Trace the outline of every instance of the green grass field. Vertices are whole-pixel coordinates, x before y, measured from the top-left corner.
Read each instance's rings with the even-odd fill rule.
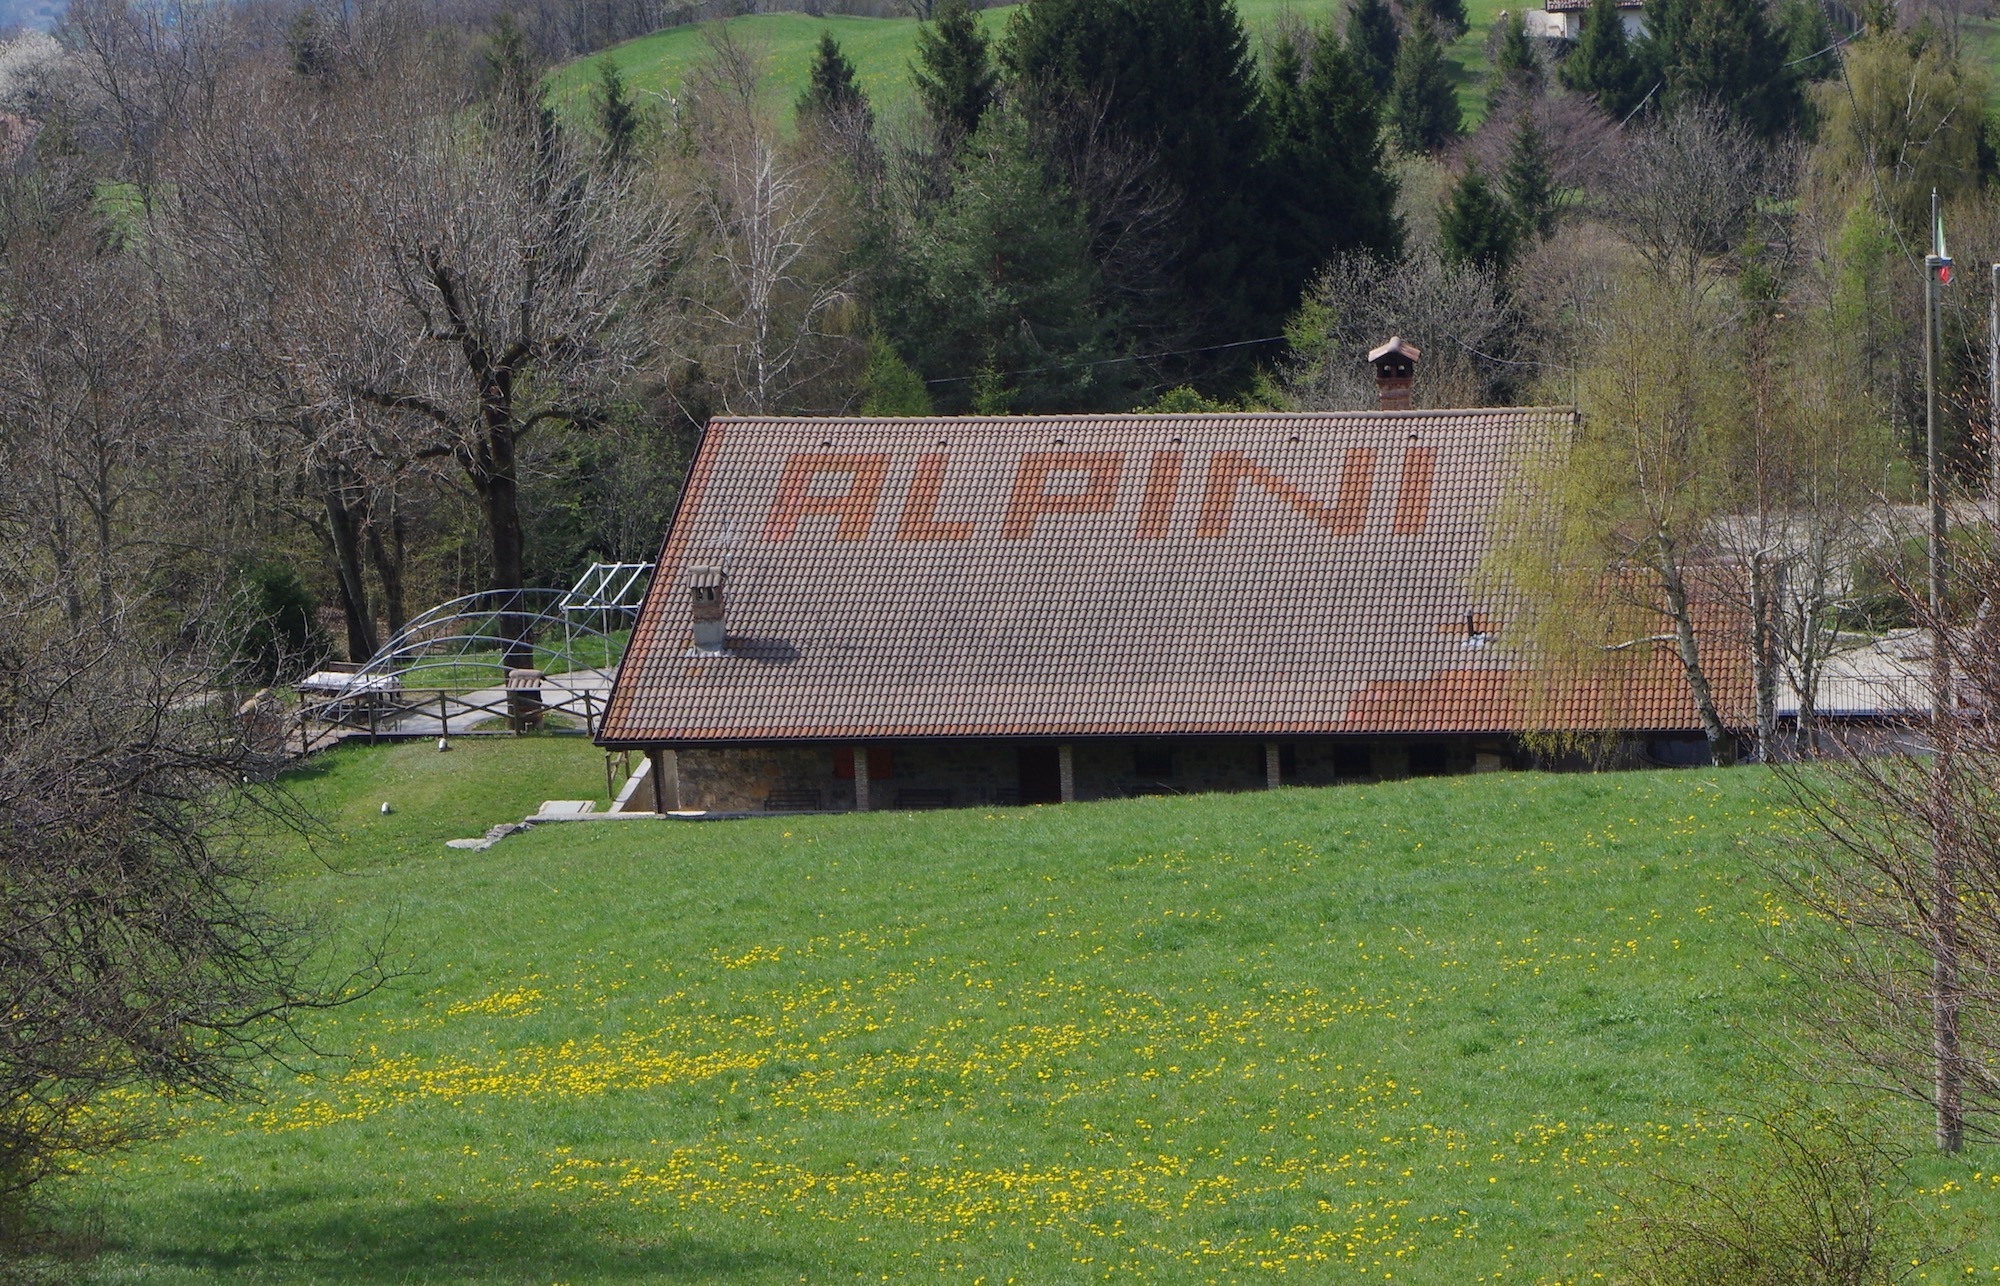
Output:
[[[791,106],[806,84],[813,55],[822,31],[830,31],[856,67],[859,79],[881,119],[893,120],[915,103],[910,78],[918,23],[912,18],[883,19],[836,16],[821,18],[789,12],[745,16],[729,20],[733,36],[764,51],[767,69],[762,84],[763,101],[779,120],[789,123]],[[567,64],[550,76],[554,99],[572,112],[588,102],[600,56],[615,62],[635,95],[676,95],[689,69],[705,56],[711,23],[665,29]],[[1489,27],[1506,0],[1468,0],[1470,29],[1450,50],[1457,64],[1460,101],[1469,127],[1483,115],[1487,67],[1483,50]],[[1238,0],[1238,7],[1256,43],[1288,13],[1307,23],[1317,23],[1343,7],[1334,0]],[[1013,6],[984,10],[982,16],[990,33],[1002,31]]]
[[[927,1278],[964,1282],[1217,1281],[1257,1276],[1447,1284],[1590,1280],[1593,1230],[1635,1177],[1682,1157],[1739,1146],[1727,1113],[1752,1098],[1756,1046],[1774,1041],[1791,987],[1764,952],[1791,917],[1762,887],[1751,850],[1794,826],[1760,770],[1580,776],[1509,775],[1046,808],[685,823],[652,820],[540,827],[480,854],[441,847],[554,796],[603,796],[602,756],[578,740],[526,739],[334,751],[295,780],[329,825],[316,855],[283,845],[279,893],[359,944],[385,935],[403,978],[312,1027],[330,1055],[266,1073],[256,1103],[178,1102],[181,1134],[90,1166],[65,1191],[72,1210],[104,1229],[90,1279],[105,1282],[782,1282]],[[1999,1205],[1989,1148],[1920,1166],[1927,1210]],[[1918,1280],[2000,1276],[2000,1241],[1988,1236]]]

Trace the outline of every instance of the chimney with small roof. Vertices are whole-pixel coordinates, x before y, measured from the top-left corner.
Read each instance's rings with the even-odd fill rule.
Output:
[[[1380,410],[1397,411],[1410,409],[1411,393],[1415,365],[1420,356],[1420,349],[1397,336],[1392,336],[1388,341],[1369,352],[1368,359],[1375,369]]]
[[[718,653],[725,650],[726,638],[724,617],[725,609],[724,583],[725,575],[721,568],[712,566],[694,566],[689,569],[689,579],[694,648],[700,652]]]

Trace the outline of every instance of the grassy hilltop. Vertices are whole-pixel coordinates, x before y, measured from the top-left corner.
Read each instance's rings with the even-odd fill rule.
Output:
[[[822,31],[830,31],[857,68],[858,78],[880,117],[890,120],[915,107],[909,67],[914,58],[918,22],[913,18],[811,17],[799,12],[746,15],[728,21],[734,36],[764,51],[768,62],[762,97],[780,119],[789,123],[792,104],[806,84],[813,54]],[[555,100],[571,111],[587,101],[599,57],[611,57],[638,95],[675,94],[689,69],[705,55],[709,23],[669,28],[574,61],[553,72],[550,81]],[[1449,51],[1459,70],[1459,96],[1469,124],[1483,114],[1486,67],[1483,51],[1491,21],[1506,5],[1505,0],[1467,0],[1471,28]],[[1345,7],[1334,0],[1237,0],[1255,47],[1287,14],[1313,25]],[[1014,6],[985,9],[981,15],[990,33],[1001,33]]]
[[[333,827],[318,859],[292,854],[284,893],[360,942],[385,933],[404,978],[315,1027],[331,1057],[268,1073],[256,1104],[179,1103],[185,1133],[92,1168],[68,1192],[110,1232],[95,1278],[109,1282],[781,1282],[920,1276],[967,1282],[1213,1281],[1287,1269],[1306,1279],[1448,1283],[1589,1280],[1590,1233],[1636,1175],[1676,1158],[1740,1147],[1728,1113],[1749,1092],[1750,1055],[1790,985],[1763,952],[1790,914],[1761,889],[1749,850],[1794,825],[1758,771],[1487,777],[1049,808],[682,823],[646,821],[541,827],[480,854],[440,846],[552,796],[602,794],[602,759],[576,740],[340,750],[297,782]],[[1925,1160],[1926,1209],[2000,1204],[1979,1149],[1959,1161]],[[2000,1242],[1990,1237],[1924,1281],[1989,1276]]]

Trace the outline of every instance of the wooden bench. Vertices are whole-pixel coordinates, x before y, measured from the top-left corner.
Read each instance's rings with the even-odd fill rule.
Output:
[[[814,812],[823,810],[823,799],[819,789],[794,787],[774,790],[763,800],[763,812]]]
[[[896,792],[896,808],[906,810],[926,810],[951,808],[952,804],[952,791],[948,788],[902,788]]]

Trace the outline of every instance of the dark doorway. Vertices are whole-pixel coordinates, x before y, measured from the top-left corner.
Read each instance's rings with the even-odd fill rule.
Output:
[[[1055,746],[1021,746],[1017,751],[1020,802],[1024,804],[1061,803],[1061,781],[1059,752]]]
[[[1432,776],[1445,775],[1448,770],[1448,747],[1439,743],[1416,743],[1408,747],[1408,771],[1413,776]]]
[[[1333,752],[1335,778],[1344,779],[1360,778],[1374,775],[1373,746],[1368,743],[1336,742]]]
[[[1160,743],[1140,743],[1134,747],[1134,775],[1142,779],[1153,782],[1166,782],[1174,776],[1173,752],[1171,745]]]

